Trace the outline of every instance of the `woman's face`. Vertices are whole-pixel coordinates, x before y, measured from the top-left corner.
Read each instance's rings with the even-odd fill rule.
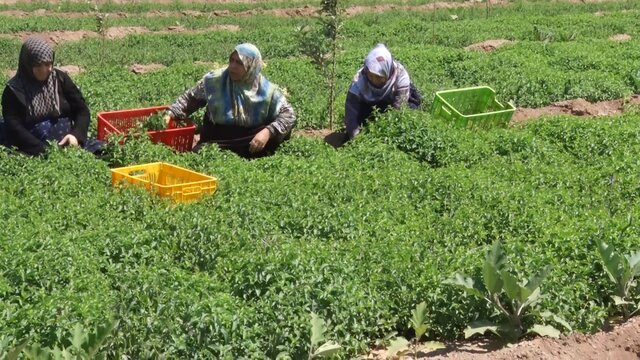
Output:
[[[237,52],[235,50],[229,58],[228,70],[231,80],[235,81],[239,81],[244,78],[246,74],[246,70]]]
[[[53,68],[52,63],[48,62],[44,62],[46,63],[40,63],[33,66],[33,74],[36,80],[42,82],[46,81],[53,70]]]
[[[369,71],[366,71],[366,76],[369,81],[374,87],[379,88],[383,87],[387,80],[385,76],[375,74]]]

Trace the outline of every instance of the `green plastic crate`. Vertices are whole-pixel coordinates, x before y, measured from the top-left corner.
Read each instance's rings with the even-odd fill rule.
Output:
[[[482,128],[501,127],[506,127],[515,112],[515,107],[509,103],[503,104],[496,99],[494,90],[487,86],[474,87],[442,91],[436,92],[435,99],[432,105],[431,112],[434,116],[438,116],[448,120],[455,121],[457,125],[464,127]]]

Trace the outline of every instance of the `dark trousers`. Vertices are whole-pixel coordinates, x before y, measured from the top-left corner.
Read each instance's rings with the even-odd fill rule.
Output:
[[[266,128],[265,126],[261,126],[254,128],[248,128],[231,125],[221,125],[213,124],[209,121],[205,121],[201,130],[201,135],[200,140],[193,150],[195,152],[199,152],[205,145],[216,144],[222,150],[228,150],[233,152],[244,158],[257,158],[272,155],[281,143],[272,137],[261,151],[256,153],[249,152],[249,145],[257,133]]]
[[[71,121],[67,118],[58,118],[56,119],[47,119],[33,126],[33,128],[29,129],[30,133],[43,142],[50,141],[61,141],[65,136],[71,132]],[[88,151],[95,154],[101,153],[104,145],[104,142],[94,139],[89,139],[83,144],[83,148]],[[14,145],[10,138],[3,120],[4,119],[0,118],[0,145],[10,147]]]

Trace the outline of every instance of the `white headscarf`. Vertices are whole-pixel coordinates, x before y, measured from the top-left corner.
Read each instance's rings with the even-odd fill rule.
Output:
[[[364,66],[356,73],[349,91],[358,96],[362,99],[368,102],[377,102],[383,99],[391,96],[396,80],[397,75],[396,66],[391,54],[384,44],[377,44],[369,53],[365,59]],[[367,71],[386,78],[386,82],[382,87],[378,88],[372,85],[369,81],[366,75]]]

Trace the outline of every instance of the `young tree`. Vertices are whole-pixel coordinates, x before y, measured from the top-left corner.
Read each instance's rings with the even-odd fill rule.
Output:
[[[343,10],[338,0],[321,0],[321,5],[316,18],[316,26],[303,26],[298,29],[298,35],[300,47],[303,53],[309,57],[313,63],[323,75],[328,92],[328,96],[326,108],[329,121],[329,128],[332,129],[335,117],[335,113],[334,109],[336,92],[337,53],[339,50],[339,42],[342,25],[342,16]]]

